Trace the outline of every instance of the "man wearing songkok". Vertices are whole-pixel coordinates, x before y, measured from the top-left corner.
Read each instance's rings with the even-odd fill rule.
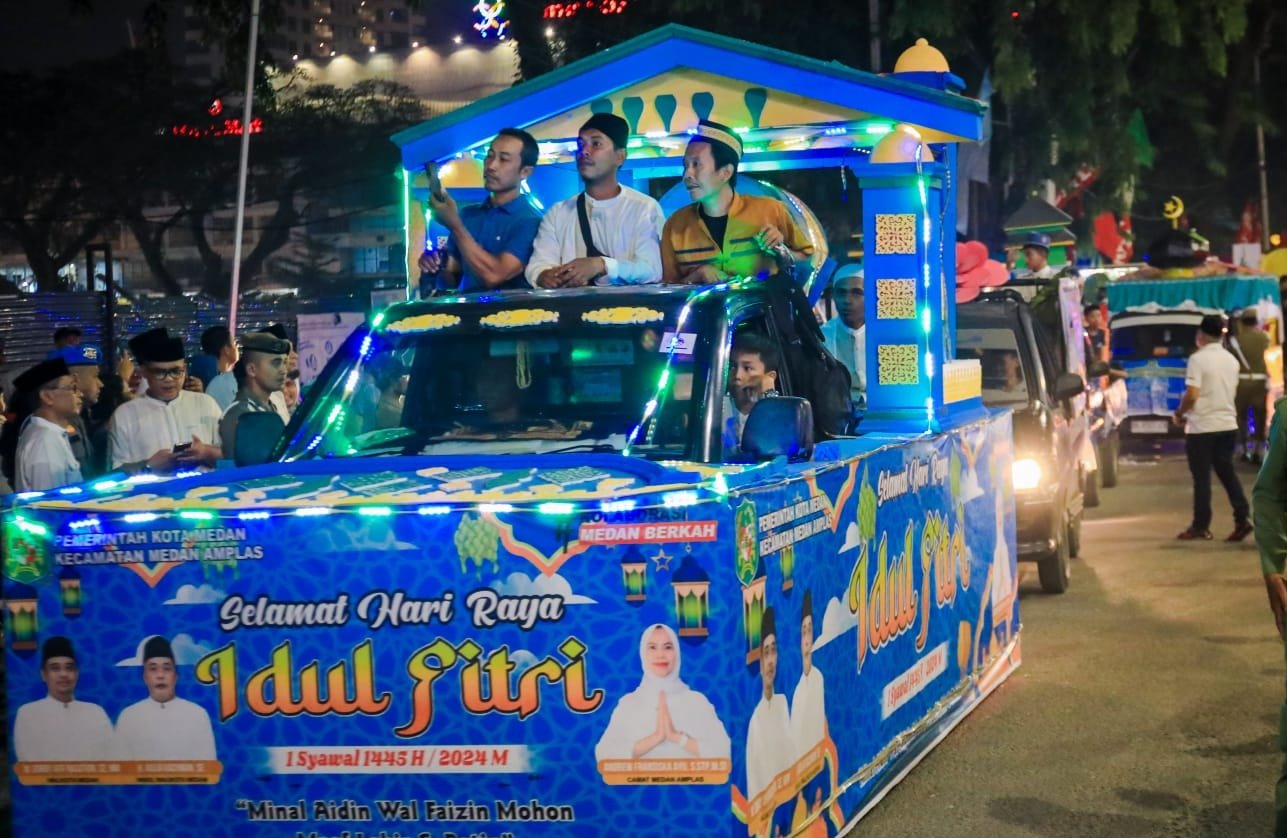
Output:
[[[148,697],[124,709],[117,720],[116,734],[121,758],[136,760],[216,760],[216,749],[209,715],[203,707],[175,695],[178,678],[175,658],[171,645],[166,638],[158,635],[148,638],[143,647],[142,677],[148,691]]]
[[[241,356],[235,368],[240,384],[236,399],[224,413],[219,424],[221,447],[224,457],[234,460],[237,428],[241,417],[248,413],[260,412],[278,414],[271,402],[271,394],[280,392],[285,381],[290,343],[267,332],[254,332],[243,335],[241,342]]]
[[[774,198],[740,195],[735,189],[742,144],[735,132],[718,123],[701,120],[685,151],[683,181],[694,203],[677,210],[666,222],[662,236],[663,283],[710,284],[737,277],[774,275],[779,269],[773,250],[784,243],[797,261],[813,253],[812,245],[789,216],[786,206]]]
[[[181,338],[170,336],[163,327],[140,334],[129,341],[129,346],[147,383],[146,393],[122,404],[112,416],[109,433],[109,448],[112,467],[130,471],[147,470],[168,472],[184,466],[212,465],[223,456],[217,444],[218,425],[221,413],[215,400],[206,394],[183,390],[186,368],[184,347]]]
[[[778,661],[776,622],[773,607],[767,607],[762,617],[759,667],[761,687],[761,694],[748,724],[745,750],[747,783],[746,798],[752,800],[795,762],[797,755],[795,744],[791,736],[789,709],[785,695],[775,692],[775,683]]]
[[[577,168],[585,186],[584,192],[554,205],[542,219],[525,275],[531,286],[549,288],[656,283],[662,275],[659,240],[664,218],[660,205],[651,197],[618,182],[618,170],[626,159],[629,127],[623,118],[598,112],[581,127],[578,137]]]
[[[114,758],[113,733],[109,718],[99,705],[77,700],[74,695],[79,676],[78,663],[71,641],[65,636],[50,636],[42,646],[41,677],[48,690],[47,697],[19,706],[14,727],[14,746],[18,762],[43,761],[99,760]],[[11,696],[15,685],[10,682],[9,687]]]
[[[60,358],[39,363],[15,379],[15,389],[34,409],[20,430],[15,457],[15,490],[20,491],[43,491],[80,482],[83,478],[79,463],[70,445],[69,426],[82,407],[79,388],[66,363]]]

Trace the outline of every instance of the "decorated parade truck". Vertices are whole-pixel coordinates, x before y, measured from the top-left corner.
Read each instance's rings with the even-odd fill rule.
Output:
[[[1019,663],[1010,415],[1003,411],[937,434],[816,437],[809,402],[799,396],[807,373],[784,347],[775,308],[788,304],[767,282],[689,290],[677,288],[515,292],[396,305],[348,340],[263,465],[172,476],[141,475],[10,497],[3,521],[12,829],[16,834],[165,836],[183,822],[208,834],[259,836],[367,836],[838,835]],[[786,353],[776,396],[755,402],[740,439],[730,429],[729,348],[749,331]],[[157,738],[127,720],[168,711],[184,714],[180,733]],[[251,420],[239,431],[239,447],[256,431]]]
[[[920,38],[884,76],[671,24],[400,132],[409,278],[433,233],[423,172],[433,163],[458,201],[483,200],[486,147],[502,124],[530,131],[541,151],[523,198],[549,206],[582,190],[574,160],[580,126],[597,113],[620,114],[630,131],[618,178],[674,209],[689,132],[704,119],[731,126],[743,145],[739,189],[778,169],[846,167],[859,191],[865,243],[866,411],[856,429],[847,421],[849,382],[820,344],[811,310],[794,287],[750,278],[713,286],[491,292],[395,305],[355,332],[318,379],[278,442],[248,413],[235,434],[241,468],[162,477],[116,477],[5,501],[3,519],[11,825],[17,834],[167,836],[182,828],[208,835],[376,838],[837,835],[845,831],[1020,663],[1011,413],[984,408],[979,361],[956,358],[953,247],[957,143],[983,140],[986,104],[965,97],[943,54]],[[800,289],[815,292],[828,267],[823,228],[790,193],[777,192],[813,250]],[[734,345],[751,347],[759,361],[730,369]]]

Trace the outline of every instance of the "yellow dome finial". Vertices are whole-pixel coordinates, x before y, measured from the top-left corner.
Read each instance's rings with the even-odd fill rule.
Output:
[[[950,72],[950,67],[943,53],[934,47],[924,38],[918,38],[913,46],[905,50],[898,58],[894,68],[894,73],[915,72],[931,72],[946,73]]]
[[[929,146],[925,144],[919,131],[908,124],[897,124],[893,130],[879,141],[873,149],[869,159],[871,163],[911,163],[918,162],[918,148],[919,150],[919,162],[929,163],[934,161],[934,156]]]

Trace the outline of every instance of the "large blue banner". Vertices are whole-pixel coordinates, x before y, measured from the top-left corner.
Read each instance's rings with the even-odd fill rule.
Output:
[[[379,461],[382,473],[352,472],[330,463],[161,483],[27,499],[4,515],[12,824],[18,834],[162,836],[182,825],[208,834],[441,838],[479,836],[836,834],[1018,663],[1009,417],[996,420],[872,451],[856,442],[827,443],[810,464],[717,468],[678,466],[653,474],[604,456],[570,466],[556,458],[463,468],[426,459]]]

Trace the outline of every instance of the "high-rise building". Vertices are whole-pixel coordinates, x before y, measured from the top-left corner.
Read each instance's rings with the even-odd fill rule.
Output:
[[[322,60],[343,55],[355,56],[383,51],[403,51],[417,47],[425,40],[426,18],[424,14],[410,10],[404,0],[282,0],[281,17],[273,31],[265,35],[263,41],[281,63],[306,59]],[[207,29],[205,15],[192,1],[183,4],[183,45],[181,63],[198,79],[215,79],[223,66],[223,56]]]

